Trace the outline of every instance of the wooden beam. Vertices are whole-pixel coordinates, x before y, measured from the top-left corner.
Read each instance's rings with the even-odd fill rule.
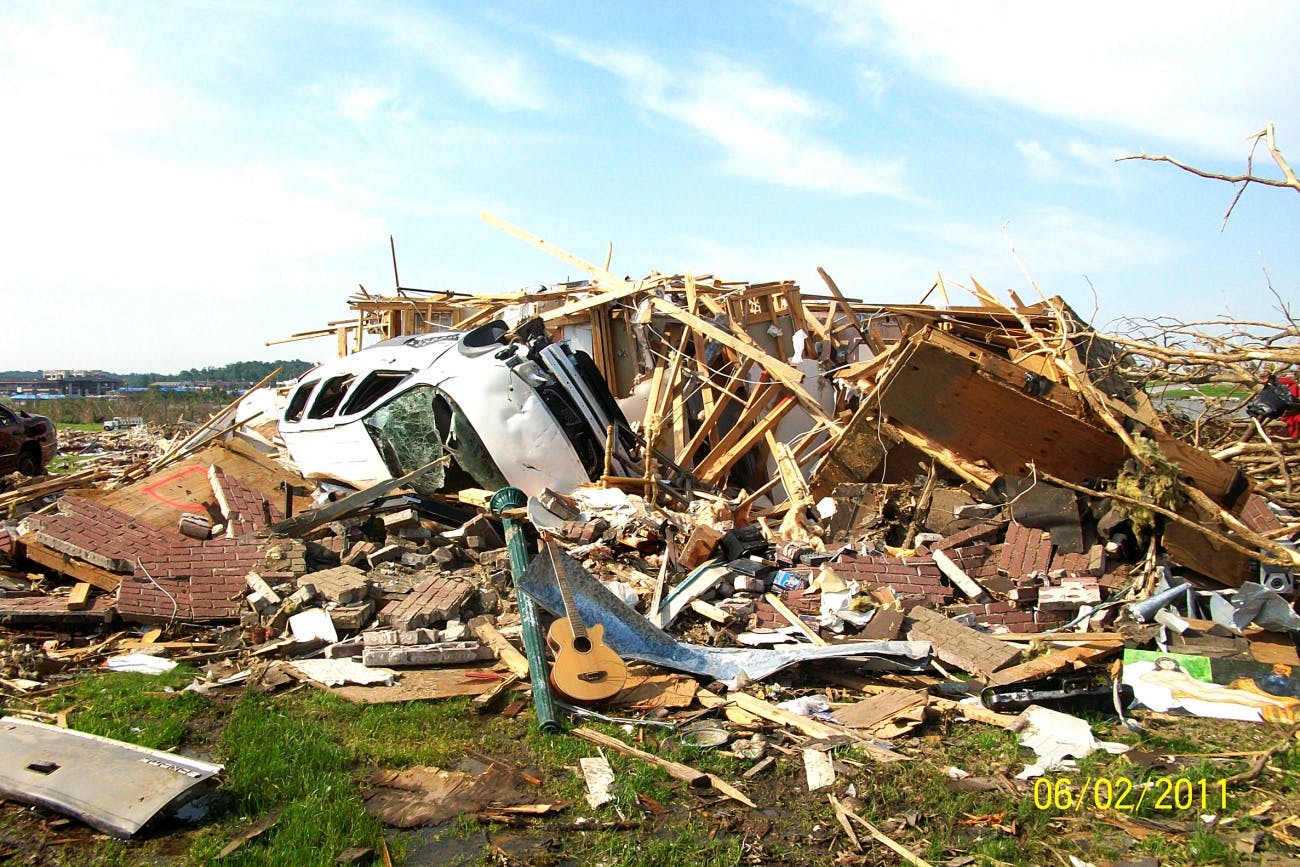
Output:
[[[597,280],[613,287],[625,287],[629,282],[618,277],[586,260],[517,226],[484,211],[480,213],[480,218],[490,225],[544,252],[581,270]]]
[[[84,610],[90,607],[90,595],[91,585],[86,582],[78,582],[72,589],[67,599],[66,606],[68,611],[77,611]]]
[[[684,764],[668,760],[629,745],[618,739],[586,727],[572,729],[571,733],[592,743],[615,751],[624,755],[629,755],[658,766],[674,778],[682,781],[693,787],[711,786],[722,794],[752,808],[757,807],[751,800],[738,790],[715,775],[702,772]]]
[[[830,426],[838,431],[839,425],[829,418],[827,412],[802,385],[804,373],[755,345],[752,340],[743,340],[730,331],[724,331],[712,323],[679,307],[668,300],[652,295],[648,299],[656,309],[728,347],[740,355],[751,359],[768,373],[774,381],[781,384],[790,391],[813,417],[827,419]]]
[[[47,547],[31,538],[20,538],[17,543],[17,553],[23,557],[69,577],[109,592],[116,591],[122,577]]]
[[[708,484],[717,484],[743,456],[769,432],[794,405],[795,401],[793,396],[786,395],[780,399],[770,412],[758,419],[747,413],[728,434],[718,448],[713,451],[697,466],[695,471],[698,478]],[[731,439],[731,434],[737,431],[741,432],[737,439]]]
[[[764,598],[776,611],[815,645],[820,646],[827,646],[828,642],[812,629],[775,594],[767,593]]]

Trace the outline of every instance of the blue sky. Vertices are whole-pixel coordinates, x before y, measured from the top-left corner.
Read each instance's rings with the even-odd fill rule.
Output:
[[[790,278],[819,293],[819,264],[853,297],[880,302],[915,303],[941,273],[958,305],[972,276],[994,292],[1059,294],[1100,326],[1125,315],[1280,320],[1264,274],[1284,300],[1300,298],[1300,204],[1289,191],[1252,187],[1220,232],[1232,188],[1155,163],[1112,161],[1127,153],[1167,153],[1216,172],[1243,170],[1249,135],[1275,121],[1281,147],[1300,166],[1299,5],[1288,1],[1251,3],[833,2],[525,3],[7,3],[0,7],[0,164],[6,205],[0,213],[0,288],[13,319],[0,346],[0,369],[71,367],[161,371],[256,358],[332,356],[332,340],[264,348],[263,342],[343,318],[354,288],[391,289],[388,234],[396,235],[402,283],[418,288],[503,291],[576,277],[567,267],[479,221],[485,209],[597,262],[613,241],[613,271],[633,276],[691,271],[756,282]],[[1256,171],[1278,174],[1261,150]]]

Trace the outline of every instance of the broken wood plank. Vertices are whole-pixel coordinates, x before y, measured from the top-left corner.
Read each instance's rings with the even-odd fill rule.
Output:
[[[49,548],[37,541],[32,537],[23,537],[18,540],[16,549],[19,556],[23,557],[67,576],[109,592],[116,591],[123,577]]]
[[[66,606],[68,610],[73,611],[85,610],[90,604],[89,598],[91,586],[88,582],[78,582],[72,589],[67,599]]]
[[[529,677],[529,664],[526,656],[514,647],[500,632],[485,614],[471,619],[468,625],[480,642],[489,647],[496,653],[498,659],[517,677],[524,678]]]
[[[907,761],[908,757],[880,747],[869,739],[852,729],[801,716],[746,693],[737,691],[728,693],[725,699],[741,710],[775,723],[790,727],[812,738],[834,738],[838,736],[847,736],[861,749],[877,760],[890,762]]]
[[[721,625],[725,625],[731,622],[733,619],[732,615],[717,606],[697,598],[690,601],[689,606],[692,610],[708,619]]]
[[[908,632],[908,640],[925,640],[930,642],[937,657],[943,662],[959,667],[963,670],[987,679],[992,677],[995,672],[1020,658],[1020,651],[974,629],[965,626],[935,611],[917,607],[907,616],[912,625]]]
[[[622,754],[639,758],[664,769],[669,775],[694,787],[710,786],[722,794],[751,808],[756,808],[756,804],[736,788],[715,775],[702,772],[681,763],[671,761],[631,746],[613,737],[585,727],[572,729],[571,733],[600,746],[606,747]]]
[[[847,706],[834,708],[834,716],[839,722],[848,727],[869,729],[919,705],[923,706],[928,703],[928,691],[924,689],[890,689]]]
[[[764,598],[776,611],[796,628],[815,645],[822,646],[827,646],[828,642],[809,626],[782,601],[779,597],[772,593],[766,593]]]
[[[833,793],[828,793],[828,799],[835,813],[837,820],[846,834],[851,843],[857,851],[861,852],[862,848],[861,844],[855,832],[854,832],[845,809]]]
[[[990,685],[1003,686],[1046,677],[1066,670],[1093,663],[1122,649],[1122,644],[1104,648],[1076,647],[1050,653],[1025,663],[1000,670],[990,680]]]

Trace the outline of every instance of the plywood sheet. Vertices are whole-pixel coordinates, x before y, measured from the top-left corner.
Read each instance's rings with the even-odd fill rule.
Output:
[[[1124,446],[1110,431],[1068,414],[1052,402],[1032,396],[982,372],[981,367],[987,354],[974,347],[962,354],[922,341],[888,386],[880,401],[885,416],[922,434],[925,438],[969,460],[981,459],[1000,474],[1024,475],[1027,462],[1070,482],[1113,477],[1127,455]]]

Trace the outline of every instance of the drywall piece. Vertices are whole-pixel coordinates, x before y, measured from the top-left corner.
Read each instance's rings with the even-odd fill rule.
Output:
[[[20,802],[41,805],[76,818],[101,831],[121,837],[131,837],[156,815],[179,806],[210,788],[209,781],[222,770],[221,766],[86,733],[6,716],[0,720],[0,796]]]
[[[1017,779],[1027,779],[1053,770],[1073,766],[1070,758],[1084,758],[1100,748],[1111,754],[1121,754],[1130,748],[1124,744],[1096,740],[1087,721],[1069,714],[1033,704],[1017,717],[1014,729],[1018,734],[1020,746],[1032,749],[1039,760],[1017,775]]]
[[[605,644],[625,659],[637,659],[676,670],[709,676],[735,689],[742,683],[760,680],[796,662],[820,659],[854,657],[896,669],[921,670],[929,663],[930,645],[925,641],[859,641],[826,646],[798,645],[772,649],[716,648],[678,642],[611,593],[574,559],[559,551],[558,556],[584,624],[603,624]],[[517,581],[519,587],[550,612],[560,617],[566,610],[548,557],[536,557]]]
[[[579,758],[579,762],[586,786],[585,799],[593,809],[597,809],[605,804],[615,800],[614,795],[609,791],[615,780],[613,770],[604,756]]]
[[[289,661],[285,664],[310,679],[329,687],[353,684],[364,686],[377,685],[389,686],[397,681],[397,673],[388,669],[369,667],[349,657],[338,659],[309,659]]]
[[[802,753],[808,791],[812,792],[833,785],[836,777],[832,757],[828,751],[812,748],[803,748]]]

